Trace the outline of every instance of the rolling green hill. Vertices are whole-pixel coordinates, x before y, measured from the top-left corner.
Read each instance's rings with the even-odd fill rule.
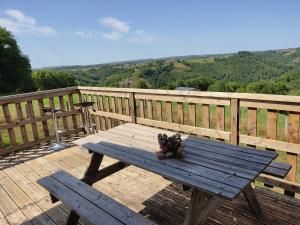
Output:
[[[154,60],[154,59],[139,60],[123,62],[84,66],[73,66],[50,68],[50,70],[61,70],[68,71],[75,76],[78,85],[106,86],[119,87],[156,88],[170,89],[174,89],[179,86],[190,86],[198,88],[202,90],[223,91],[256,92],[264,93],[285,94],[289,93],[296,94],[300,94],[300,48],[294,48],[292,49],[276,50],[253,52],[241,51],[237,53],[224,54],[219,55],[171,57]]]

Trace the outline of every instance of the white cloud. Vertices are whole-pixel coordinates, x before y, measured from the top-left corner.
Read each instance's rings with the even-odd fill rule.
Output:
[[[116,32],[124,33],[128,33],[130,29],[130,26],[125,22],[113,17],[105,17],[100,20],[100,23],[104,26],[106,26],[112,29]]]
[[[122,33],[114,31],[106,33],[104,33],[102,35],[103,38],[111,40],[116,40],[120,39],[123,35]]]
[[[100,23],[104,26],[109,28],[110,30],[111,31],[102,33],[102,38],[114,41],[120,40],[132,42],[142,44],[149,44],[160,39],[158,36],[148,32],[138,29],[132,29],[129,25],[128,23],[116,18],[112,17],[107,17],[100,19]]]
[[[9,9],[5,11],[3,16],[1,17],[0,18],[0,26],[4,27],[10,31],[16,33],[22,33],[41,34],[46,35],[55,34],[56,32],[52,27],[46,26],[41,26],[37,25],[37,23],[36,19],[26,15],[22,12],[18,10],[10,9]]]
[[[159,39],[156,35],[146,32],[142,30],[135,30],[133,34],[129,39],[129,41],[137,43],[145,44],[149,44]]]
[[[100,20],[100,22],[103,26],[107,27],[112,30],[110,32],[106,32],[102,34],[102,37],[106,39],[113,40],[118,40],[122,38],[125,34],[129,33],[130,29],[130,26],[125,22],[113,17],[105,17]]]

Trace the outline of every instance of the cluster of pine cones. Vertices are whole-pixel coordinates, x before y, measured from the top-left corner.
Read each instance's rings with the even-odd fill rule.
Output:
[[[183,158],[184,156],[184,144],[179,133],[177,133],[174,135],[169,137],[165,134],[160,134],[162,133],[158,134],[158,142],[161,150],[158,152],[156,152],[156,154],[159,159],[174,158]]]

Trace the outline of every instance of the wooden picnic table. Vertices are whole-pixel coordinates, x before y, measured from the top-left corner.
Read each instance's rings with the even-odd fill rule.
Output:
[[[184,225],[194,225],[198,224],[206,218],[210,212],[220,205],[224,199],[233,199],[242,192],[244,195],[252,211],[256,214],[260,213],[260,209],[251,185],[251,182],[277,157],[277,153],[270,151],[264,151],[228,144],[221,142],[202,139],[186,135],[181,135],[184,141],[186,156],[182,159],[169,159],[159,160],[155,154],[159,149],[157,138],[158,133],[174,134],[173,132],[131,123],[127,123],[108,130],[104,132],[100,132],[75,141],[75,143],[79,145],[93,153],[90,164],[84,177],[82,180],[91,185],[107,176],[120,170],[129,165],[135,166],[160,175],[172,181],[180,183],[193,189],[189,207],[185,220]],[[119,162],[108,167],[98,171],[101,162],[104,155],[117,159]]]

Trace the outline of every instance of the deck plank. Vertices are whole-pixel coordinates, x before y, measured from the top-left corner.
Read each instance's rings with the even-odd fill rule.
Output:
[[[94,185],[95,188],[137,212],[162,225],[178,225],[182,223],[185,215],[186,209],[190,196],[190,192],[185,192],[181,190],[181,186],[164,179],[160,176],[133,166],[130,166],[125,169],[104,179]],[[221,224],[224,225],[239,224],[244,225],[263,224],[288,225],[296,224],[300,219],[300,200],[264,189],[258,188],[254,189],[259,202],[262,206],[263,213],[263,217],[259,218],[252,215],[242,195],[232,201],[227,201],[219,208],[210,215],[204,224],[209,225]],[[38,158],[18,165],[9,173],[5,173],[1,169],[0,178],[1,182],[5,180],[9,179],[16,184],[7,183],[5,188],[17,185],[31,199],[36,197],[30,196],[30,192],[26,192],[27,182],[18,181],[26,179],[37,188],[36,179],[45,176],[58,169],[64,169],[80,178],[83,174],[89,160],[90,155],[78,147],[68,149]],[[60,203],[52,204],[48,196],[37,201],[33,206],[25,208],[21,212],[21,208],[15,204],[10,195],[0,187],[0,225],[10,225],[14,224],[31,225],[36,224],[59,225],[65,219],[69,209]],[[105,156],[102,167],[112,164],[116,161]],[[17,201],[27,203],[27,196],[26,198]],[[17,176],[10,173],[17,171]],[[87,225],[88,223],[81,221],[81,224]],[[14,180],[9,177],[11,175]]]

